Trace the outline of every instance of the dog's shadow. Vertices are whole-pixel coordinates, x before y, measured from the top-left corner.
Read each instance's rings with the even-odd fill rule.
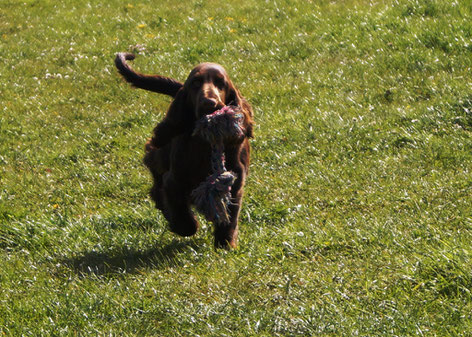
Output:
[[[190,249],[198,250],[199,244],[195,240],[185,241],[175,239],[171,242],[163,247],[152,248],[141,251],[136,251],[128,249],[123,249],[120,253],[115,252],[105,253],[91,251],[69,258],[63,259],[61,263],[81,275],[94,275],[101,276],[115,274],[135,273],[144,268],[161,269],[174,266],[179,264],[178,255]]]

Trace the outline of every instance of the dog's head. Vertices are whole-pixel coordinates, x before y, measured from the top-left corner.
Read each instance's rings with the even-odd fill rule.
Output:
[[[205,115],[210,114],[228,105],[238,106],[245,115],[246,136],[252,137],[252,111],[250,106],[240,94],[230,79],[225,69],[220,65],[213,63],[203,63],[198,65],[193,69],[182,87],[177,94],[167,114],[168,118],[173,120],[175,124],[184,124],[189,126],[194,124],[198,120]]]
[[[210,114],[229,104],[237,104],[237,102],[231,102],[236,100],[236,91],[224,68],[218,64],[210,63],[202,63],[193,69],[185,82],[184,87],[187,92],[187,98],[188,102],[193,108],[196,120],[207,114]]]

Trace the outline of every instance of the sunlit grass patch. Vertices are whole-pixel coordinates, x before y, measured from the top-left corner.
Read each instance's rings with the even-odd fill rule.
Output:
[[[3,262],[0,274],[0,333],[7,335],[202,335],[255,335],[468,336],[472,330],[471,281],[472,100],[471,95],[472,5],[467,1],[407,0],[373,2],[361,0],[221,3],[214,1],[149,1],[135,2],[114,0],[106,3],[33,1],[6,1],[0,7],[0,249]],[[130,88],[117,74],[112,60],[117,51],[135,52],[133,67],[144,73],[157,73],[183,80],[195,64],[206,61],[221,63],[255,110],[256,135],[252,142],[252,162],[242,210],[239,248],[233,251],[214,251],[211,225],[205,221],[194,239],[174,237],[147,195],[152,179],[142,164],[143,146],[170,104],[169,98]]]

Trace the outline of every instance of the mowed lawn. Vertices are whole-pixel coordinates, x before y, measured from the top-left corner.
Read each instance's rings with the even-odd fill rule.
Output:
[[[0,336],[446,336],[472,336],[472,3],[468,0],[378,0],[170,1],[0,0]],[[252,162],[241,215],[239,249],[229,251],[213,249],[212,226],[201,218],[202,227],[194,238],[179,238],[168,231],[166,222],[147,196],[152,179],[142,163],[144,144],[170,103],[170,98],[129,87],[116,72],[112,59],[119,51],[130,51],[138,55],[132,66],[143,73],[156,73],[184,80],[195,64],[207,61],[221,63],[253,107],[257,124],[252,142]]]

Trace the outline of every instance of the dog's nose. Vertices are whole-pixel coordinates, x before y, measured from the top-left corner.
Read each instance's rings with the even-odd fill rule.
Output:
[[[215,108],[217,105],[217,100],[213,98],[202,98],[200,104],[203,108],[208,109]]]
[[[209,114],[210,114],[223,107],[224,107],[224,104],[219,100],[215,98],[205,97],[200,100],[199,108],[198,109],[198,113],[202,115]]]

